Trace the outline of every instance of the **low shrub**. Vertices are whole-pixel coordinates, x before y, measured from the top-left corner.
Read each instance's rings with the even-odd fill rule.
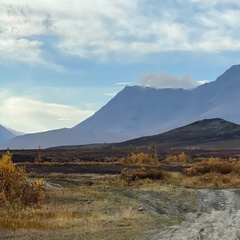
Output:
[[[141,152],[143,153],[134,154],[133,152],[130,156],[122,158],[118,161],[121,163],[129,165],[154,165],[159,164],[157,157],[158,156],[154,156],[154,157],[148,154]]]
[[[0,207],[5,208],[11,209],[15,209],[22,208],[26,206],[32,206],[37,205],[42,202],[45,198],[45,193],[44,182],[42,179],[38,179],[33,182],[30,182],[27,177],[26,171],[25,171],[24,167],[19,166],[15,166],[15,165],[12,161],[12,155],[8,151],[2,158],[0,161]]]
[[[222,174],[214,172],[210,172],[202,175],[200,175],[182,178],[181,185],[186,187],[201,188],[235,188],[239,187],[240,183],[240,179],[238,174],[233,173],[227,174]]]
[[[162,170],[160,170],[153,168],[140,168],[132,169],[126,168],[121,171],[121,173],[120,178],[128,183],[129,183],[138,179],[156,179],[164,179],[166,176],[167,178],[167,173]]]
[[[168,155],[163,161],[163,163],[171,165],[183,165],[188,163],[192,161],[192,159],[188,155],[183,152],[177,155]]]
[[[200,163],[192,167],[185,170],[186,174],[190,176],[202,175],[205,174],[213,172],[216,173],[224,174],[228,174],[232,172],[234,168],[232,164],[228,162],[219,160],[210,160],[212,161],[201,163]]]

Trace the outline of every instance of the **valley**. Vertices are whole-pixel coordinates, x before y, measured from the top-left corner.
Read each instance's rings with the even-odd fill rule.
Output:
[[[0,5],[0,70],[1,74],[0,87],[0,240],[240,240],[240,44],[239,40],[240,26],[240,1],[234,0],[225,1],[175,0],[168,1],[148,0],[33,1],[25,0],[1,0]]]
[[[2,191],[0,193],[0,233],[1,239],[84,239],[88,240],[101,239],[105,240],[146,239],[187,239],[205,240],[212,239],[239,239],[240,234],[239,230],[240,144],[240,132],[238,102],[240,65],[234,65],[214,81],[189,90],[181,89],[159,89],[136,86],[127,86],[91,117],[73,127],[16,136],[3,127],[0,131],[2,138],[0,154],[4,160],[0,162]],[[16,181],[11,180],[16,169]],[[10,183],[15,187],[11,190],[6,183]],[[24,182],[18,183],[18,179]]]
[[[134,147],[98,146],[75,147],[31,150],[11,150],[12,158],[16,165],[23,165],[26,169],[30,179],[43,178],[46,186],[46,199],[41,206],[35,209],[27,208],[19,212],[3,210],[0,219],[0,233],[2,239],[81,239],[92,240],[100,238],[105,240],[110,239],[184,239],[219,239],[219,230],[231,225],[231,235],[226,232],[227,236],[232,236],[234,240],[238,233],[238,206],[240,179],[240,149],[184,149],[156,148],[149,146]],[[131,177],[122,173],[128,173],[123,169],[128,169]],[[153,170],[160,176],[158,180],[155,176]],[[229,221],[220,221],[225,218]],[[158,158],[154,155],[157,151]],[[137,178],[131,178],[136,174]],[[1,151],[2,155],[6,151]]]

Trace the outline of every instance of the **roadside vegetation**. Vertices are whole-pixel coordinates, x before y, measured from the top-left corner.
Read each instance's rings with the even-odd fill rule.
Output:
[[[235,158],[224,159],[218,158],[213,158],[199,158],[197,162],[185,170],[185,175],[182,181],[182,185],[184,186],[198,188],[236,188],[240,186],[240,161]]]
[[[51,174],[45,177],[45,180],[49,185],[46,191],[46,199],[39,207],[33,208],[26,208],[8,212],[9,216],[5,215],[0,217],[0,231],[2,239],[32,239],[36,236],[40,239],[135,239],[142,236],[148,231],[152,229],[161,228],[180,223],[183,218],[182,210],[187,208],[194,212],[195,204],[195,193],[192,189],[178,188],[172,185],[167,185],[145,179],[133,181],[129,187],[118,175],[103,175],[89,174],[85,175],[71,174]],[[173,204],[177,206],[173,210]]]
[[[232,188],[240,186],[240,161],[237,157],[224,159],[217,157],[192,157],[183,152],[162,157],[157,155],[156,150],[149,153],[138,152],[116,159],[106,157],[105,161],[99,162],[85,162],[83,164],[108,165],[118,165],[122,167],[122,171],[115,175],[105,174],[66,174],[56,173],[46,174],[26,173],[25,166],[30,163],[13,164],[11,152],[3,154],[0,164],[0,233],[3,239],[11,238],[20,239],[32,239],[36,236],[41,239],[137,239],[149,230],[177,224],[183,220],[185,212],[194,212],[197,206],[195,188]],[[39,153],[32,164],[39,166],[56,166],[66,164],[56,160],[47,162]],[[83,163],[76,161],[68,161],[68,165],[73,167]]]
[[[240,186],[240,158],[231,158],[224,159],[217,157],[197,157],[193,158],[183,152],[176,155],[169,155],[160,161],[156,161],[156,158],[150,155],[141,153],[137,154],[133,154],[129,157],[120,159],[120,162],[124,162],[131,166],[141,166],[141,168],[132,168],[128,167],[123,169],[120,176],[127,184],[140,179],[150,179],[154,180],[158,179],[161,182],[174,184],[186,187],[197,188],[235,188]],[[166,171],[167,169],[171,170],[173,166],[175,167],[179,167],[179,171],[172,172]],[[165,171],[160,168],[164,166]]]

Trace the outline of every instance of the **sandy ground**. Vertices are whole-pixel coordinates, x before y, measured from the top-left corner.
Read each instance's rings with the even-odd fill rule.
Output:
[[[197,213],[188,213],[185,221],[180,224],[179,226],[175,226],[164,229],[159,230],[155,230],[147,234],[144,239],[159,240],[228,240],[235,240],[240,239],[240,190],[211,190],[203,189],[198,191],[198,200],[199,204]]]

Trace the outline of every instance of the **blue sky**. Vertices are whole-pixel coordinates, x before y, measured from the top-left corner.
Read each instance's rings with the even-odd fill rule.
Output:
[[[0,87],[0,124],[24,132],[35,132],[66,127],[72,127],[90,116],[108,102],[113,96],[127,85],[136,85],[151,86],[161,88],[172,87],[193,88],[205,81],[213,81],[228,68],[232,65],[239,64],[240,54],[240,2],[236,0],[120,0],[57,0],[2,0],[0,4],[0,70],[1,74]]]

